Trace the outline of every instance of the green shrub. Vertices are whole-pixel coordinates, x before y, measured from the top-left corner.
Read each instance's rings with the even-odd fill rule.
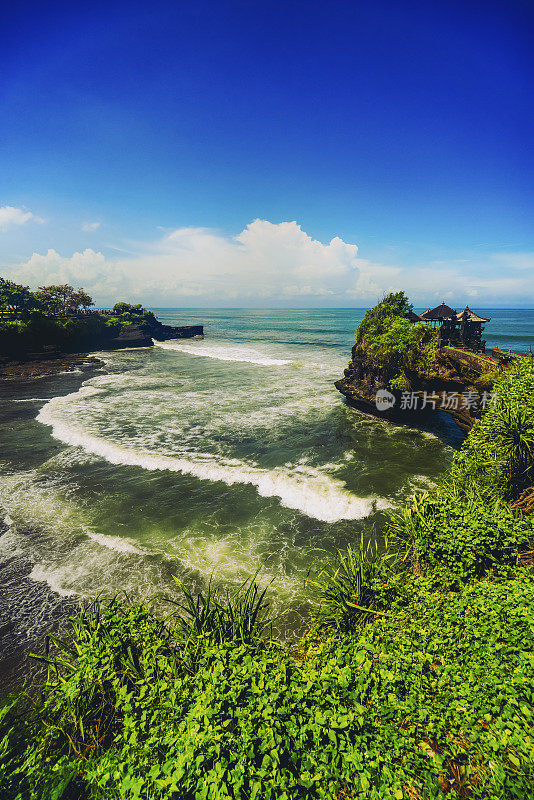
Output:
[[[316,591],[319,608],[317,612],[317,620],[320,626],[329,628],[336,627],[345,632],[354,630],[365,621],[389,611],[393,605],[406,597],[404,590],[404,577],[398,569],[398,564],[388,553],[378,554],[374,539],[370,540],[365,547],[362,536],[358,547],[354,547],[349,544],[345,551],[339,550],[323,564],[319,564],[309,572],[313,573],[308,582]]]
[[[249,645],[259,644],[267,630],[272,630],[272,619],[269,614],[270,607],[265,598],[267,589],[260,590],[255,582],[256,575],[251,579],[246,581],[233,593],[222,597],[209,580],[206,592],[201,591],[195,596],[175,578],[183,593],[183,601],[179,602],[172,600],[168,601],[177,606],[177,610],[171,615],[184,641],[190,643],[199,637],[203,637],[214,643],[220,643],[236,641]]]
[[[526,356],[516,360],[494,385],[493,390],[496,396],[496,402],[474,426],[460,451],[455,455],[452,477],[459,484],[466,485],[471,484],[505,499],[512,499],[526,486],[534,483],[534,358]]]
[[[399,514],[393,516],[390,525],[390,534],[407,545],[413,560],[421,566],[430,567],[443,583],[451,585],[481,577],[502,567],[515,565],[519,551],[526,548],[534,537],[534,526],[532,518],[516,518],[508,505],[500,500],[481,497],[475,494],[467,495],[465,490],[460,493],[451,491],[439,490],[413,499],[411,505]]]
[[[438,334],[423,322],[414,324],[408,318],[412,308],[403,292],[387,295],[379,304],[368,310],[356,333],[356,341],[368,354],[370,358],[379,363],[385,368],[390,385],[395,388],[397,384],[407,386],[405,371],[409,370],[421,375],[427,375],[435,366],[438,343]]]
[[[122,301],[114,304],[112,311],[112,318],[117,320],[124,324],[143,324],[152,323],[157,320],[152,311],[149,311],[140,304],[133,305]]]
[[[0,320],[0,342],[3,350],[7,352],[16,352],[35,348],[40,349],[44,345],[53,345],[68,350],[74,350],[92,346],[109,337],[110,333],[118,334],[122,323],[117,319],[107,319],[101,315],[96,314],[83,317],[50,317],[34,311],[26,320]]]
[[[518,800],[528,797],[534,775],[534,670],[533,666],[534,588],[533,576],[525,573],[503,584],[475,583],[458,594],[431,593],[422,582],[412,581],[410,602],[388,615],[374,618],[354,633],[317,639],[309,636],[295,653],[282,647],[247,645],[236,639],[219,643],[202,634],[196,638],[194,663],[181,636],[154,619],[146,607],[94,606],[74,624],[72,641],[51,649],[49,657],[62,677],[50,679],[30,716],[27,704],[8,706],[0,715],[0,756],[5,800],[53,800],[76,798],[136,800],[305,799],[372,798],[379,799],[469,797],[490,800]]]
[[[498,400],[474,426],[459,452],[455,454],[452,468],[438,487],[431,492],[412,499],[405,509],[392,516],[388,534],[397,540],[418,566],[431,568],[442,581],[452,584],[480,577],[503,566],[511,566],[516,562],[519,552],[531,545],[534,538],[533,517],[517,518],[510,509],[509,502],[534,482],[534,359],[527,357],[518,360],[511,369],[502,375],[494,387]]]

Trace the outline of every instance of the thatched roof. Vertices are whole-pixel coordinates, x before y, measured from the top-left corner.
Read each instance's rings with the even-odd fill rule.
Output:
[[[413,323],[417,323],[417,322],[421,321],[421,317],[411,310],[408,314],[408,320]]]
[[[456,319],[456,313],[453,309],[446,305],[443,300],[442,304],[431,310],[429,309],[419,316],[422,321],[442,321],[448,319]]]
[[[456,316],[459,321],[478,322],[482,323],[485,322],[489,322],[491,318],[484,318],[479,315],[471,310],[470,310],[468,305],[466,305],[465,309]]]

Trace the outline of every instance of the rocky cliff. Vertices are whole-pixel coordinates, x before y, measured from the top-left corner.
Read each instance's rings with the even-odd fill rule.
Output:
[[[196,336],[203,336],[203,325],[185,326],[172,326],[164,325],[156,320],[154,321],[139,325],[132,324],[128,325],[123,325],[119,333],[103,343],[101,349],[118,349],[130,347],[136,347],[153,346],[153,339],[160,341],[164,341],[169,339],[188,338],[192,338]]]
[[[344,377],[334,383],[336,387],[346,398],[348,402],[364,411],[385,418],[402,422],[414,422],[423,415],[433,412],[432,398],[437,409],[450,414],[462,430],[467,432],[483,411],[482,407],[487,401],[494,379],[498,373],[499,365],[488,357],[447,347],[438,350],[437,365],[429,375],[422,376],[414,372],[406,371],[407,385],[405,393],[389,388],[384,367],[372,360],[361,346],[357,344],[352,349],[352,358],[344,372]],[[377,409],[376,398],[380,390],[389,392],[391,406],[383,410]]]
[[[68,370],[78,368],[88,360],[84,357],[87,353],[102,350],[113,350],[136,347],[153,347],[153,340],[163,341],[168,339],[189,338],[203,335],[203,325],[183,326],[172,326],[164,325],[154,318],[146,320],[139,324],[118,324],[108,328],[101,317],[94,315],[85,318],[75,319],[71,329],[59,328],[45,318],[30,322],[23,332],[8,330],[0,331],[0,375],[26,375],[46,374],[61,370]]]

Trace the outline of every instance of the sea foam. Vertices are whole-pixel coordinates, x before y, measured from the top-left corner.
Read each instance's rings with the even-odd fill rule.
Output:
[[[245,362],[265,366],[283,366],[291,363],[291,360],[273,358],[262,354],[251,348],[245,348],[233,345],[199,344],[183,344],[177,340],[169,340],[162,342],[153,339],[155,345],[163,349],[183,352],[191,355],[216,359],[216,360],[236,362]]]
[[[87,531],[88,537],[100,545],[120,553],[137,554],[141,554],[144,552],[131,542],[132,541],[124,537],[102,534],[91,531]]]
[[[325,522],[334,522],[344,519],[359,519],[369,515],[376,506],[380,507],[384,504],[372,497],[362,498],[352,495],[344,486],[342,482],[309,466],[298,464],[267,469],[235,459],[226,459],[199,452],[187,457],[169,456],[126,446],[89,432],[64,421],[60,412],[69,396],[53,399],[43,407],[37,417],[41,423],[51,426],[55,438],[101,457],[111,463],[119,465],[137,466],[149,470],[166,470],[191,475],[200,479],[232,485],[239,483],[253,485],[261,497],[277,497],[284,506]]]

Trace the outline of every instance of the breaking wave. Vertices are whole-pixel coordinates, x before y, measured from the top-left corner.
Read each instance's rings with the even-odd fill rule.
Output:
[[[155,345],[164,349],[183,352],[187,354],[209,358],[223,361],[238,362],[244,362],[266,366],[283,366],[291,363],[291,360],[274,358],[264,355],[252,348],[244,348],[237,345],[223,345],[211,344],[207,345],[198,343],[194,344],[183,344],[177,340],[169,340],[162,342],[153,339]]]
[[[69,445],[79,447],[114,464],[140,467],[147,470],[166,470],[191,475],[199,479],[231,485],[239,483],[253,485],[261,497],[277,497],[284,506],[324,522],[334,522],[344,519],[360,519],[372,513],[374,509],[386,507],[385,501],[371,497],[363,498],[354,496],[344,486],[342,482],[311,467],[298,464],[269,469],[246,463],[237,459],[226,459],[203,453],[195,453],[193,457],[168,456],[125,446],[67,423],[56,413],[67,398],[55,398],[43,407],[37,418],[41,422],[52,427],[54,437]]]

